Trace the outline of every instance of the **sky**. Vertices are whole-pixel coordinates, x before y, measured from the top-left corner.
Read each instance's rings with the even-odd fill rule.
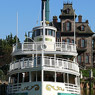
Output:
[[[18,37],[22,43],[25,38],[25,32],[28,33],[26,32],[33,30],[31,29],[37,25],[37,20],[38,20],[40,24],[41,12],[41,0],[0,0],[0,39],[5,39],[7,35],[9,35],[11,33],[14,35],[12,36],[16,35],[16,28],[17,18],[16,16],[18,11]],[[50,0],[50,21],[52,21],[52,17],[54,16],[58,16],[58,18],[61,12],[60,10],[63,8],[63,3],[70,2],[72,2],[73,6],[73,7],[75,10],[76,15],[79,16],[77,15],[82,15],[83,21],[87,20],[89,21],[89,25],[94,33],[95,31],[95,0]],[[60,22],[60,19],[59,20]],[[77,22],[77,19],[76,20]]]

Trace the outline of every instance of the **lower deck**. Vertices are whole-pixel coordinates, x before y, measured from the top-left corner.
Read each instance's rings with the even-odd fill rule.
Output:
[[[30,71],[26,72],[26,71],[21,72],[10,75],[9,80],[8,92],[9,94],[14,93],[28,93],[24,95],[67,95],[71,94],[69,95],[75,95],[73,94],[77,95],[77,94],[79,95],[80,91],[80,84],[79,75],[76,75],[68,73],[56,71],[39,70],[35,71]],[[61,94],[63,93],[68,93],[70,94]],[[34,94],[31,94],[32,93]]]
[[[80,95],[80,86],[74,85],[75,84],[66,83],[52,82],[27,82],[25,83],[11,84],[8,86],[8,93],[11,95],[11,94],[22,95]]]

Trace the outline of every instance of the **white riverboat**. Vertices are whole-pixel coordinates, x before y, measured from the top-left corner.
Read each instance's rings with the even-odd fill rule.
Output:
[[[56,42],[56,34],[57,30],[55,27],[51,26],[48,25],[45,20],[45,4],[46,0],[42,0],[43,4],[44,4],[43,13],[43,20],[41,26],[35,27],[33,28],[32,33],[32,38],[30,31],[28,36],[27,39],[27,41],[23,43],[19,43],[13,46],[12,57],[13,55],[13,60],[10,64],[10,68],[8,73],[9,77],[9,81],[8,90],[7,88],[8,95],[80,95],[80,81],[79,76],[80,76],[78,63],[77,63],[76,59],[77,55],[76,44],[72,43],[70,43]]]

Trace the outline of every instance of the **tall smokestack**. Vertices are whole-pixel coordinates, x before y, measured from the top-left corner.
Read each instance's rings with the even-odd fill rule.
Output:
[[[46,2],[45,7],[46,5],[45,10],[45,20],[48,21],[49,21],[49,0],[46,0]],[[43,22],[43,0],[42,1],[42,7],[41,14],[42,12],[41,19]]]

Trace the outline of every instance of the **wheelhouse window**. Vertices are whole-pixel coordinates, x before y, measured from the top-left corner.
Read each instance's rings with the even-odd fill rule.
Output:
[[[56,31],[52,30],[52,34],[54,35],[51,36],[55,37],[55,32]]]
[[[52,36],[52,30],[50,28],[48,31],[48,35]]]
[[[66,31],[70,31],[71,29],[71,23],[70,22],[66,22]]]
[[[49,35],[55,37],[55,30],[49,29],[45,29],[45,35]],[[34,37],[38,36],[42,36],[43,34],[43,29],[38,29],[33,32]]]
[[[45,35],[48,35],[48,32],[46,28],[45,33]]]
[[[55,77],[54,79],[55,75],[55,72],[48,71],[44,71],[44,81],[50,81],[54,82],[55,80],[54,81]]]
[[[89,63],[89,55],[86,55],[85,58],[85,63]]]
[[[43,35],[43,31],[44,30],[40,29],[40,35]]]

